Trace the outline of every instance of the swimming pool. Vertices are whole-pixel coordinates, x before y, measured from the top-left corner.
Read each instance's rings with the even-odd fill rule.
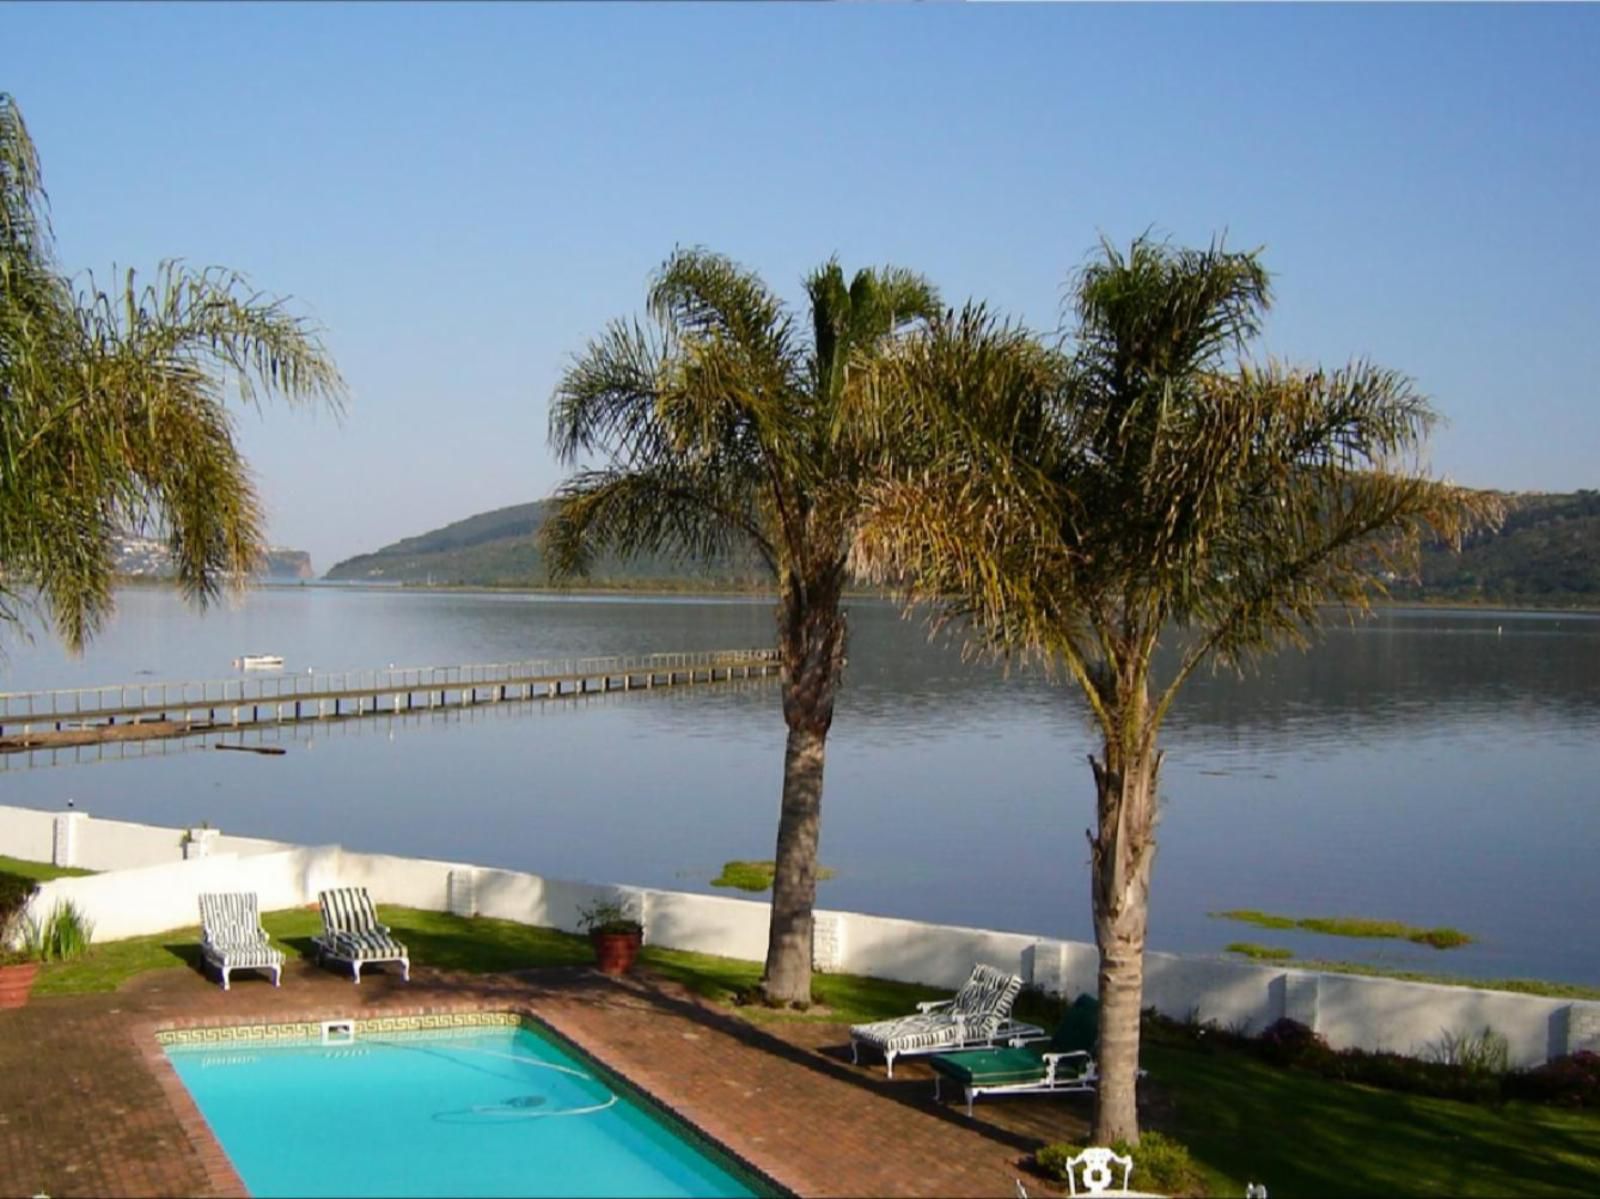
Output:
[[[552,1034],[533,1025],[507,1023],[420,1031],[361,1031],[346,1045],[282,1036],[172,1044],[181,1034],[166,1034],[164,1050],[252,1196],[559,1196],[750,1196],[770,1192],[766,1186]]]

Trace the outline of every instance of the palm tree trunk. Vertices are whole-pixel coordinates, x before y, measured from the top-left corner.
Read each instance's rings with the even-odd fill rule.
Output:
[[[825,751],[825,734],[802,728],[790,728],[787,741],[781,813],[777,837],[773,898],[763,993],[770,1003],[808,1004],[811,997],[812,938]]]
[[[1131,754],[1108,741],[1103,762],[1090,757],[1098,793],[1098,836],[1091,838],[1093,915],[1100,962],[1098,977],[1099,1003],[1098,1083],[1092,1142],[1108,1146],[1120,1140],[1136,1145],[1139,1134],[1136,1094],[1140,1036],[1140,1016],[1150,880],[1154,854],[1155,805],[1161,757],[1152,744]]]
[[[788,729],[781,811],[777,839],[768,951],[762,985],[767,1003],[805,1006],[811,999],[812,934],[826,741],[844,661],[845,621],[838,605],[838,586],[832,582],[807,588],[788,582],[779,614],[780,647],[783,658],[783,708]]]

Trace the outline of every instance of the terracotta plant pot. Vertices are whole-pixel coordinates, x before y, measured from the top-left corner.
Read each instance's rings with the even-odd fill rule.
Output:
[[[39,962],[26,962],[19,964],[0,966],[0,1009],[19,1008],[26,1004],[39,969]]]
[[[613,976],[625,974],[632,966],[638,955],[642,942],[642,932],[597,932],[590,933],[590,938],[595,950],[599,969],[602,973]]]

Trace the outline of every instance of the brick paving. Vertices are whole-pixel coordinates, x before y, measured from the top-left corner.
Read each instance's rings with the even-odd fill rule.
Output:
[[[1090,1103],[1083,1097],[1041,1097],[980,1102],[974,1121],[958,1102],[934,1103],[930,1071],[911,1058],[887,1081],[880,1061],[851,1065],[844,1027],[814,1020],[754,1023],[647,974],[615,981],[585,969],[527,971],[516,975],[458,974],[417,968],[410,984],[374,969],[356,989],[345,977],[303,962],[290,962],[280,990],[251,974],[237,975],[230,993],[183,967],[140,975],[115,994],[34,998],[24,1009],[0,1012],[0,1195],[243,1196],[247,1192],[154,1039],[160,1028],[486,1010],[531,1012],[781,1186],[799,1195],[1014,1195],[1017,1177],[1036,1195],[1053,1193],[1022,1162],[1043,1141],[1082,1137]]]

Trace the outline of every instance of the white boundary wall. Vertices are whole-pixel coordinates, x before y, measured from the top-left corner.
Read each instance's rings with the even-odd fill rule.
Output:
[[[631,901],[642,916],[650,944],[757,961],[765,956],[769,909],[767,903],[706,895],[551,879],[526,873],[446,862],[217,836],[205,857],[181,861],[180,830],[94,820],[74,812],[80,864],[112,872],[47,882],[33,902],[35,916],[70,898],[94,921],[97,941],[149,934],[195,925],[198,893],[213,890],[254,890],[264,911],[315,904],[318,891],[333,886],[366,886],[376,902],[481,915],[575,932],[580,907],[605,898]],[[1446,1033],[1475,1033],[1488,1026],[1507,1038],[1513,1065],[1528,1065],[1580,1049],[1600,1050],[1600,1004],[1512,993],[1307,971],[1243,962],[1151,952],[1146,955],[1145,1002],[1166,1015],[1256,1030],[1285,1015],[1320,1031],[1332,1046],[1420,1053]],[[818,968],[946,988],[958,987],[977,961],[1014,971],[1042,990],[1071,995],[1096,989],[1098,958],[1093,945],[845,912],[818,911],[814,946]],[[61,848],[58,815],[0,806],[0,853],[44,861]]]

